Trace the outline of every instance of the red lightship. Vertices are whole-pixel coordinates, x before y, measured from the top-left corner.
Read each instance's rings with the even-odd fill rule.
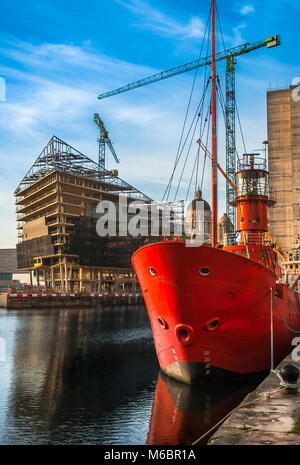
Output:
[[[268,174],[262,163],[258,168],[252,155],[243,158],[250,159],[237,174],[237,190],[236,201],[238,230],[240,234],[239,244],[221,248],[203,245],[188,248],[183,240],[168,240],[142,247],[133,255],[132,262],[142,289],[152,328],[157,355],[162,370],[171,377],[187,383],[194,383],[229,378],[236,374],[243,375],[267,370],[271,367],[270,346],[270,310],[272,298],[274,329],[274,360],[276,364],[292,350],[291,342],[294,335],[286,326],[300,330],[300,315],[299,294],[282,282],[278,252],[272,244],[266,246],[264,238],[267,230],[268,190]]]
[[[271,368],[271,332],[271,306],[273,311],[274,364],[279,363],[292,349],[291,341],[295,335],[289,328],[300,331],[300,308],[299,295],[292,286],[287,285],[280,268],[280,249],[272,241],[268,229],[268,208],[273,202],[269,199],[267,161],[252,154],[245,154],[237,167],[234,205],[236,209],[239,239],[220,248],[217,243],[217,180],[216,77],[214,13],[215,4],[212,0],[212,72],[211,76],[212,166],[212,244],[187,247],[183,240],[167,240],[144,246],[134,253],[132,260],[144,297],[152,328],[157,357],[162,371],[171,377],[189,384],[219,381],[265,371]]]

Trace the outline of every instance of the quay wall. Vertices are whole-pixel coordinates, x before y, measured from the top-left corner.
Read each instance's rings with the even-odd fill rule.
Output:
[[[245,398],[238,408],[233,410],[231,414],[208,441],[208,445],[300,445],[300,381],[298,378],[297,390],[288,390],[282,387],[280,390],[280,382],[276,374],[270,373],[258,387]],[[296,365],[300,371],[300,361],[295,361],[291,354],[280,363],[277,368],[289,363]]]
[[[141,293],[123,294],[111,294],[107,293],[99,294],[93,294],[24,294],[0,294],[0,308],[13,309],[40,308],[63,307],[93,307],[99,305],[116,305],[120,306],[125,305],[135,305],[144,303],[143,297]]]

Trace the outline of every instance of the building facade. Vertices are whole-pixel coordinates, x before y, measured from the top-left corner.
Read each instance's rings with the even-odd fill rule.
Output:
[[[19,278],[24,278],[24,275],[19,273],[17,265],[17,253],[15,248],[10,248],[8,249],[0,249],[0,292],[4,292],[11,288],[21,287],[23,284],[21,283]]]
[[[274,195],[276,201],[276,205],[270,209],[270,231],[276,241],[285,252],[293,253],[299,250],[300,244],[300,101],[297,97],[297,88],[290,86],[290,88],[280,90],[270,91],[267,94],[268,145],[269,171],[270,190]]]
[[[120,285],[135,288],[136,278],[130,263],[131,254],[142,244],[142,237],[98,237],[96,229],[97,217],[92,214],[100,201],[105,200],[117,203],[120,195],[131,200],[150,202],[151,199],[121,179],[112,172],[105,169],[57,137],[53,136],[15,191],[18,235],[17,258],[19,270],[30,271],[31,285],[35,275],[38,287],[43,286],[54,291],[77,292],[98,292],[107,288],[116,288]]]

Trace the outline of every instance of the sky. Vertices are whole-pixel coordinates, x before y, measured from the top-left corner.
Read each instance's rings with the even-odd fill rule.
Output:
[[[92,0],[85,2],[76,0],[12,1],[1,2],[0,27],[0,214],[2,221],[0,232],[0,248],[14,247],[16,243],[16,219],[13,192],[51,137],[55,135],[96,161],[98,149],[97,143],[98,131],[92,117],[96,111],[104,121],[120,161],[118,166],[109,155],[107,169],[118,168],[119,176],[155,200],[161,200],[173,168],[194,76],[193,71],[99,101],[97,95],[164,70],[195,60],[199,57],[210,5],[208,0]],[[260,1],[218,0],[217,5],[226,49],[247,42],[255,42],[274,34],[281,34],[282,45],[269,50],[264,48],[239,58],[236,67],[236,92],[239,114],[247,151],[258,149],[267,136],[266,119],[266,90],[289,86],[292,79],[300,75],[298,35],[300,3],[290,0],[274,1],[268,0]],[[221,107],[218,111],[218,155],[220,164],[225,168],[225,150],[224,123]],[[203,89],[204,69],[199,69],[191,108],[195,109]],[[219,217],[223,214],[225,207],[225,181],[219,177]],[[206,164],[203,185],[203,197],[210,202],[210,169]],[[183,198],[190,179],[190,174],[187,169],[183,177],[179,198]],[[223,90],[225,86],[225,62],[220,62],[217,70]],[[220,31],[217,27],[217,50],[223,49]],[[239,152],[243,152],[242,139],[238,133],[237,142]],[[191,149],[196,153],[196,142]]]

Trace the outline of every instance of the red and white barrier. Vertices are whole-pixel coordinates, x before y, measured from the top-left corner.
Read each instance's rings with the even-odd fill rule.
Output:
[[[46,294],[36,293],[29,294],[23,293],[6,293],[7,297],[17,297],[21,298],[32,297],[141,297],[143,293],[131,293],[127,294],[123,293],[112,293],[114,294],[108,293],[90,293],[86,294],[64,293],[44,293]]]

